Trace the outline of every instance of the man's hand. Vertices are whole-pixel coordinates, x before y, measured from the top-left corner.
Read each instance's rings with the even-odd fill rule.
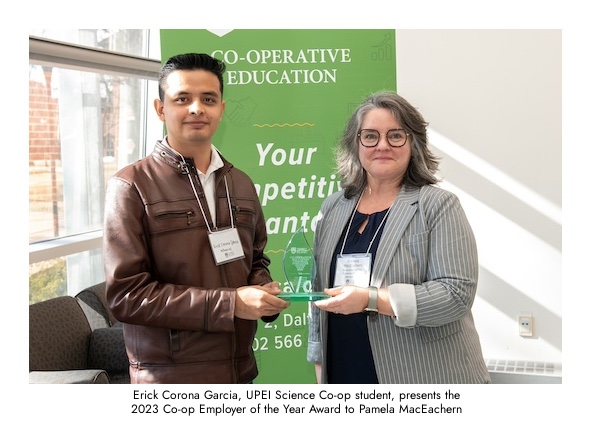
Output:
[[[281,293],[278,282],[271,282],[262,286],[256,285],[245,286],[238,288],[236,292],[235,315],[236,317],[248,320],[257,320],[264,316],[272,316],[278,314],[289,306],[287,302],[275,296]]]

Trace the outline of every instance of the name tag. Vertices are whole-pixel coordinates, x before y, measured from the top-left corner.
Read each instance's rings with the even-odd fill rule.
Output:
[[[244,258],[244,253],[236,227],[214,232],[209,234],[209,240],[216,264],[219,265]]]
[[[353,285],[363,287],[368,287],[370,283],[371,267],[371,254],[365,253],[359,254],[347,254],[337,257],[334,283],[334,287],[346,285]]]

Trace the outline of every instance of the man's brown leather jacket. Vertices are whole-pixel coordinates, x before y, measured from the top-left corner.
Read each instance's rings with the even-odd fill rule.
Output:
[[[272,280],[268,270],[269,258],[264,254],[267,238],[264,216],[252,181],[246,174],[235,168],[223,158],[224,166],[215,172],[216,190],[216,215],[219,228],[231,227],[231,211],[234,225],[238,230],[245,258],[217,266],[214,260],[203,215],[207,216],[212,229],[209,209],[192,161],[185,159],[189,166],[184,165],[180,156],[158,141],[151,155],[119,171],[108,183],[105,206],[104,255],[107,285],[107,299],[115,317],[124,323],[124,333],[132,383],[248,383],[256,377],[258,372],[252,348],[258,322],[235,318],[234,311],[236,288],[246,285],[264,284]],[[193,192],[189,177],[193,178],[204,214]],[[226,176],[230,206],[224,180]]]

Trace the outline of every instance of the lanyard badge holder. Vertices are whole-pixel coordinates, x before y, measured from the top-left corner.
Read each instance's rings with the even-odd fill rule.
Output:
[[[237,229],[234,225],[234,217],[230,201],[227,178],[224,177],[229,212],[231,223],[231,227],[217,231],[212,231],[202,205],[200,201],[190,172],[188,170],[187,174],[195,197],[197,201],[208,231],[209,242],[212,250],[216,265],[219,265],[244,258],[245,256]],[[182,158],[184,165],[187,166],[186,161]]]
[[[208,228],[209,235],[208,236],[215,260],[216,264],[219,265],[244,258],[244,253],[237,229],[234,225],[234,218],[229,196],[227,180],[225,175],[224,179],[231,222],[231,227],[215,232],[211,231],[201,205],[200,206],[203,215]]]
[[[359,253],[343,254],[347,237],[350,232],[355,212],[359,205],[362,197],[360,197],[352,214],[345,234],[340,253],[337,258],[336,263],[336,268],[334,280],[334,287],[346,285],[353,285],[363,287],[369,287],[370,283],[372,260],[371,248],[393,205],[393,202],[377,228],[368,246],[366,253]]]

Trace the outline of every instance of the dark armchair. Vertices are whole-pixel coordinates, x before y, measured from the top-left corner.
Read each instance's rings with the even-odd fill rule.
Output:
[[[129,383],[128,363],[123,336],[122,325],[114,319],[105,302],[105,283],[101,283],[84,290],[75,296],[64,296],[29,305],[29,383]]]

